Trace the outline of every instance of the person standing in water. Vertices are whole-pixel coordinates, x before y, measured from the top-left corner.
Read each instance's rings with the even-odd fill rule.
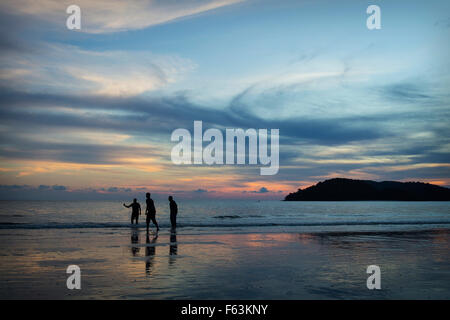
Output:
[[[153,222],[157,229],[157,231],[159,231],[159,227],[157,222],[156,219],[156,209],[154,203],[154,201],[150,198],[151,194],[150,193],[146,193],[146,216],[147,234],[149,231],[149,226],[150,222]]]
[[[133,224],[134,219],[136,222],[136,226],[138,223],[139,215],[141,215],[141,207],[136,198],[134,198],[132,203],[129,205],[123,204],[124,207],[128,208],[132,207],[131,224]]]
[[[178,208],[176,202],[174,201],[172,196],[169,196],[168,198],[170,205],[170,217],[171,225],[173,230],[176,229],[176,218],[178,210]]]

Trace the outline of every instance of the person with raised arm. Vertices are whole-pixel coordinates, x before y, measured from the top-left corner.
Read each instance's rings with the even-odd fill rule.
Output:
[[[136,226],[138,223],[139,215],[141,215],[141,207],[136,198],[134,198],[132,203],[129,205],[123,204],[124,207],[128,208],[132,207],[131,224],[133,224],[134,219],[136,222]]]

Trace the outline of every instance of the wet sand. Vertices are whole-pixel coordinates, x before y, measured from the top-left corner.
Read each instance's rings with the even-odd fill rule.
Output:
[[[0,252],[0,299],[7,299],[361,299],[450,299],[450,233],[447,229],[409,232],[296,233],[186,234],[179,232],[176,236],[164,230],[156,236],[151,233],[147,239],[145,229],[124,229],[14,230],[0,230],[1,247]],[[76,263],[81,269],[81,290],[68,290],[66,286],[66,267]],[[369,290],[366,286],[367,275],[366,268],[370,265],[378,265],[381,269],[381,290]]]

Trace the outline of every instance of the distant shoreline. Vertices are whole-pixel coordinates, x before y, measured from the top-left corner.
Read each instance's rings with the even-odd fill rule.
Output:
[[[283,201],[408,201],[412,202],[423,201],[450,201],[450,189],[432,184],[420,182],[407,182],[387,181],[379,182],[368,180],[357,180],[341,178],[336,178],[320,182],[313,186],[288,194]]]

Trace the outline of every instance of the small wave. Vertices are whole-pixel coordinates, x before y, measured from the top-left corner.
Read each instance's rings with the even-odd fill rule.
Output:
[[[238,215],[221,215],[219,216],[215,216],[212,218],[221,219],[237,219],[242,217]]]
[[[307,223],[303,222],[293,223],[273,223],[269,222],[253,223],[224,223],[220,224],[216,223],[180,223],[176,226],[179,228],[185,228],[189,227],[194,228],[222,228],[245,227],[271,227],[275,226],[282,227],[310,227],[333,226],[351,226],[396,225],[450,225],[450,220],[436,220],[432,221],[428,220],[429,221],[350,221],[328,222],[313,222]],[[0,223],[0,229],[87,229],[91,228],[95,229],[104,228],[108,229],[121,228],[129,228],[132,226],[128,223],[57,223],[37,224],[15,223]],[[160,226],[164,228],[171,226],[162,223]],[[138,226],[145,226],[142,223]]]
[[[0,218],[15,217],[25,217],[24,215],[16,214],[0,214]]]
[[[0,222],[0,226],[3,225],[7,225],[5,226],[10,225],[20,225],[24,223],[7,222]]]

